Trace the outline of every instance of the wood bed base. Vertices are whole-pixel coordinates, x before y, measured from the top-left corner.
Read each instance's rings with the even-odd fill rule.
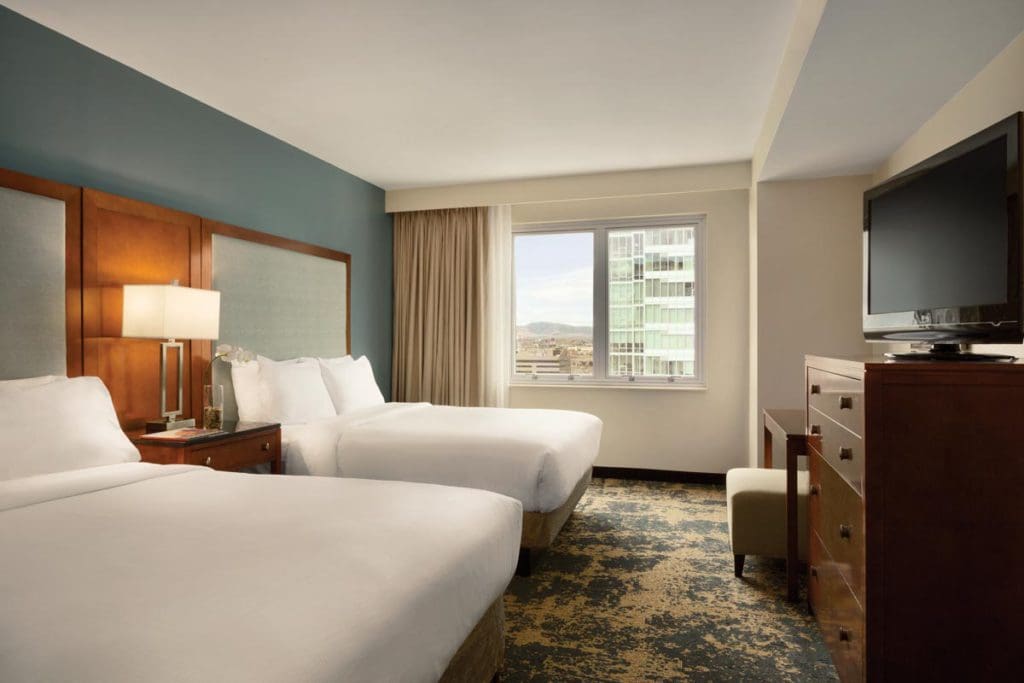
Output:
[[[592,467],[581,478],[563,505],[548,513],[532,512],[524,512],[519,562],[515,573],[526,577],[531,574],[533,562],[542,551],[549,547],[573,511],[586,490],[592,478]]]
[[[504,658],[504,617],[503,596],[499,596],[497,600],[491,605],[455,654],[440,679],[440,683],[482,683],[493,680],[503,666]]]

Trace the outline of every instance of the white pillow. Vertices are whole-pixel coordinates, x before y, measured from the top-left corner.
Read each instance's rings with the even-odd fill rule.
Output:
[[[260,370],[258,362],[254,361],[243,362],[237,361],[230,361],[232,386],[238,414],[238,420],[244,422],[258,422],[265,421],[262,416],[265,412],[264,401],[260,385]]]
[[[341,357],[327,358],[320,358],[318,359],[322,365],[346,365],[356,361],[350,355],[346,355]]]
[[[261,372],[261,363],[275,365],[292,364],[313,360],[306,358],[299,358],[280,361],[275,361],[258,355],[256,361],[230,361],[232,384],[239,420],[243,422],[273,422],[278,421],[272,401],[270,390]]]
[[[0,451],[0,480],[4,480],[105,465],[140,461],[139,452],[121,429],[110,395],[101,380],[95,377],[58,378],[46,383],[4,389],[0,394],[0,433],[4,438]]]
[[[350,363],[333,363],[321,361],[320,365],[326,385],[336,413],[340,415],[356,409],[385,404],[384,398],[375,380],[370,362],[365,355]]]
[[[312,358],[280,363],[261,357],[258,360],[261,383],[267,388],[269,401],[267,406],[270,420],[284,424],[300,424],[335,415],[330,396],[325,386],[317,360]]]

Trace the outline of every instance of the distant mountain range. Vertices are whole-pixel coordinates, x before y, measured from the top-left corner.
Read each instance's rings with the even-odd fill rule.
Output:
[[[550,322],[534,322],[525,325],[517,326],[517,334],[525,336],[548,337],[563,337],[586,336],[592,335],[592,326],[580,326]]]

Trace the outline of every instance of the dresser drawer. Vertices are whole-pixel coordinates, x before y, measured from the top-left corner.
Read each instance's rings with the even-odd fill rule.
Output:
[[[864,442],[860,437],[844,428],[812,407],[808,409],[808,444],[819,452],[825,459],[859,493],[863,492],[862,484],[864,468]]]
[[[808,405],[817,410],[858,435],[863,435],[864,431],[863,381],[845,376],[808,367],[807,374]]]
[[[827,568],[833,565],[832,559],[817,533],[812,527],[809,534],[808,557],[808,600],[812,611],[819,622],[822,615],[829,605],[825,591],[825,579],[827,575]]]
[[[837,566],[816,533],[812,532],[810,541],[809,600],[840,679],[845,682],[864,680],[865,619],[863,611],[838,570]]]
[[[813,537],[815,532],[820,533],[824,526],[823,519],[821,490],[821,472],[825,464],[821,455],[811,448],[808,453],[809,488],[808,503],[808,526]]]
[[[864,601],[864,556],[865,541],[862,499],[819,454],[812,451],[810,457],[811,494],[809,498],[810,527],[824,545],[838,572],[854,593],[862,605]]]
[[[234,470],[269,461],[275,458],[280,449],[280,432],[253,436],[219,444],[215,443],[204,447],[190,449],[186,458],[187,464],[207,466],[219,470]]]

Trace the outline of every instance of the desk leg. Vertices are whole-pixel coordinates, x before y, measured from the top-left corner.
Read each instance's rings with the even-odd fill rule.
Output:
[[[786,564],[787,582],[787,599],[791,602],[797,602],[798,596],[799,546],[797,472],[797,459],[802,449],[796,444],[787,441],[786,456],[786,507],[787,529],[787,560]]]
[[[763,468],[769,469],[773,468],[773,447],[771,431],[766,426],[764,429],[764,437]]]

